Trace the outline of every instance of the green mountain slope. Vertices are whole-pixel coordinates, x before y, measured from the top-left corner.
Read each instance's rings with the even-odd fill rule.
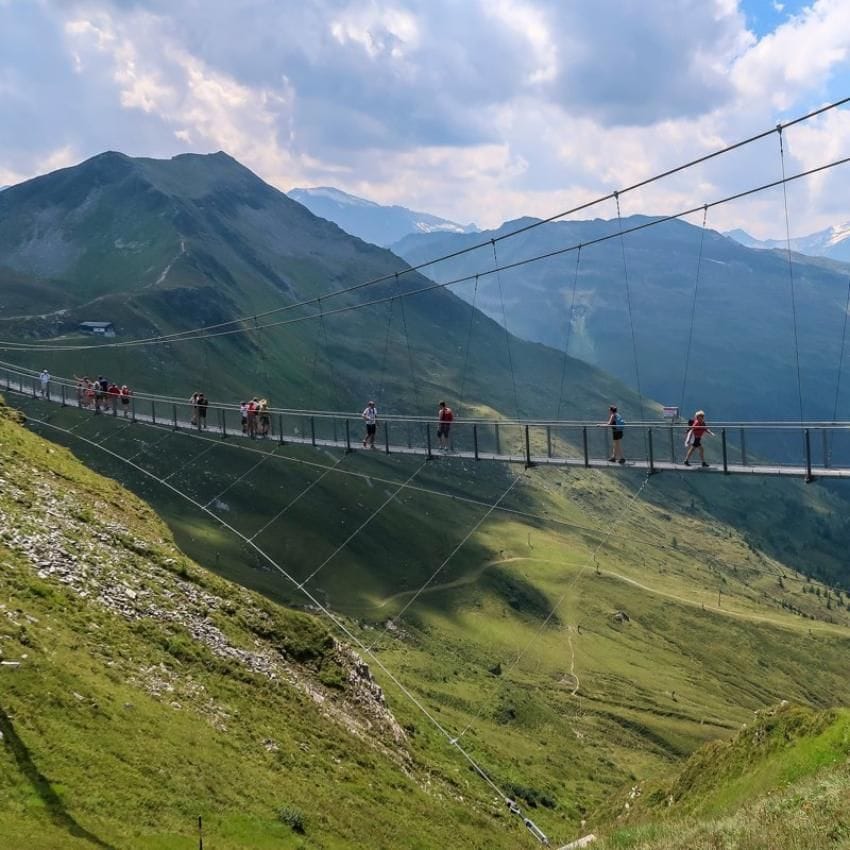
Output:
[[[112,321],[120,339],[146,337],[261,313],[389,274],[389,283],[272,317],[281,320],[323,314],[334,309],[429,285],[419,274],[391,279],[407,266],[391,253],[350,236],[265,183],[226,154],[184,155],[163,161],[106,153],[80,164],[13,187],[0,195],[0,339],[92,341],[75,335],[80,321]],[[8,359],[60,373],[104,374],[150,391],[189,395],[191,384],[199,384],[214,402],[260,392],[280,406],[361,410],[369,396],[386,412],[432,413],[440,397],[464,390],[455,407],[517,412],[550,415],[551,397],[560,390],[563,359],[556,351],[505,336],[503,330],[448,291],[437,291],[344,314],[215,340],[101,352],[7,355]],[[636,397],[608,376],[577,361],[569,361],[563,390],[565,413],[601,416],[612,398],[636,408]]]
[[[850,702],[846,670],[850,617],[847,594],[808,581],[786,564],[764,555],[685,496],[675,506],[673,480],[652,479],[633,502],[641,478],[588,471],[509,470],[445,459],[418,468],[416,459],[358,453],[343,458],[295,446],[279,448],[259,467],[253,448],[94,417],[28,401],[28,414],[75,432],[42,432],[71,446],[86,463],[123,482],[150,502],[175,530],[179,546],[218,572],[293,606],[305,605],[305,598],[229,534],[184,501],[74,434],[135,460],[216,511],[249,537],[271,522],[257,543],[336,611],[349,616],[367,644],[376,646],[384,663],[454,733],[464,732],[466,744],[502,786],[517,795],[547,832],[557,838],[577,833],[582,818],[596,828],[607,823],[605,801],[624,784],[665,774],[703,743],[733,733],[754,711],[785,698],[825,707]],[[424,747],[433,735],[380,673],[395,715]],[[757,499],[759,482],[724,482],[716,498]],[[428,758],[443,773],[457,771],[451,752],[428,745]],[[804,496],[821,510],[831,510],[830,494],[810,485]],[[509,483],[512,474],[520,477],[497,511],[474,529]],[[413,484],[370,521],[370,515],[414,472]]]
[[[754,722],[728,741],[709,744],[697,751],[672,781],[632,787],[615,818],[619,825],[599,847],[650,850],[717,847],[782,850],[801,847],[823,850],[846,847],[850,834],[850,713],[846,710],[819,712],[784,704],[777,708],[758,712]]]
[[[215,577],[187,559],[149,508],[115,484],[88,471],[63,450],[51,447],[23,429],[0,407],[0,658],[22,662],[18,669],[0,666],[0,846],[11,848],[197,848],[196,818],[203,815],[208,846],[223,848],[359,848],[367,831],[372,847],[437,847],[457,840],[470,847],[513,846],[515,839],[501,822],[503,813],[463,775],[440,774],[427,752],[439,744],[429,733],[414,738],[402,730],[365,668],[345,646],[336,642],[314,616],[291,612]]]

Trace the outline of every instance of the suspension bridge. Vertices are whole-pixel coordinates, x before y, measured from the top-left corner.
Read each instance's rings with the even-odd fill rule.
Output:
[[[566,420],[456,419],[452,422],[447,451],[438,447],[436,417],[390,416],[379,419],[379,434],[373,450],[388,454],[419,456],[427,459],[452,458],[480,462],[519,463],[528,468],[539,466],[618,470],[625,468],[652,474],[668,471],[684,473],[786,477],[812,481],[816,478],[850,479],[850,422],[723,422],[715,424],[714,444],[707,445],[708,466],[684,465],[684,437],[690,426],[676,421],[645,421],[624,425],[625,464],[610,461],[610,427],[597,422]],[[359,413],[318,410],[268,409],[266,435],[252,437],[244,431],[238,405],[210,403],[203,421],[190,402],[163,395],[133,395],[126,406],[115,396],[101,399],[97,408],[85,404],[73,379],[54,376],[43,388],[36,371],[7,368],[0,371],[0,385],[9,393],[55,405],[76,408],[87,415],[110,416],[135,424],[241,440],[256,439],[272,442],[353,451],[370,451],[363,444],[364,423]],[[800,463],[786,460],[797,453]]]

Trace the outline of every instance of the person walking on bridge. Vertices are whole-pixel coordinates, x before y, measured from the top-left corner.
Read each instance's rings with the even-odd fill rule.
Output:
[[[449,445],[449,437],[451,425],[453,421],[453,411],[447,405],[445,401],[440,401],[438,413],[438,428],[437,433],[440,443],[440,448],[444,451],[448,451]]]
[[[710,430],[705,421],[705,415],[704,411],[700,410],[695,413],[693,423],[690,430],[691,441],[684,461],[684,465],[689,466],[691,457],[695,449],[699,451],[702,467],[707,467],[710,465],[705,461],[704,449],[701,442],[704,435],[714,436],[713,432]]]
[[[362,444],[364,448],[369,447],[375,450],[375,440],[377,425],[377,409],[374,401],[370,400],[367,405],[362,414],[366,427],[366,432]]]
[[[611,455],[608,460],[612,463],[616,462],[620,464],[625,464],[625,459],[623,453],[622,444],[625,422],[616,405],[609,405],[609,417],[606,423],[602,423],[602,427],[611,427],[612,449]]]
[[[43,369],[40,374],[39,377],[41,388],[41,396],[49,399],[49,385],[51,378],[47,369]]]

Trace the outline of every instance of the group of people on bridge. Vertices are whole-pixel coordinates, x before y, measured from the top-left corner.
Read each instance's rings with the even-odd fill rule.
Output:
[[[120,405],[125,418],[129,416],[132,391],[126,384],[120,385],[103,376],[99,376],[95,379],[91,379],[86,376],[80,377],[75,375],[77,398],[80,408],[90,408],[97,414],[110,407],[116,416]],[[49,398],[50,375],[47,370],[42,370],[39,376],[42,397]]]
[[[86,376],[75,376],[78,403],[81,408],[90,408],[98,413],[110,406],[116,416],[120,405],[126,418],[129,413],[133,393],[126,383],[120,386],[102,375],[93,380]],[[270,434],[271,418],[268,399],[255,397],[240,403],[242,433],[253,439],[266,437]],[[689,467],[693,453],[698,451],[702,467],[708,467],[702,442],[704,436],[715,436],[706,423],[704,411],[698,410],[687,422],[688,429],[684,441],[686,451],[683,464]],[[626,464],[623,445],[626,424],[616,405],[611,404],[608,410],[608,419],[599,426],[611,428],[611,454],[608,460],[612,463]],[[450,447],[450,436],[454,413],[445,401],[439,401],[437,413],[437,434],[440,450],[447,452]],[[378,409],[374,400],[370,400],[361,415],[365,425],[365,432],[362,443],[364,448],[374,449],[378,423]],[[201,429],[206,429],[209,400],[203,392],[195,391],[189,399],[192,425]],[[51,377],[47,369],[38,374],[42,397],[49,398]]]
[[[694,452],[698,451],[702,467],[710,466],[706,461],[702,440],[705,435],[715,436],[706,423],[704,411],[698,410],[687,422],[688,428],[684,442],[686,453],[683,464],[690,467],[690,460]],[[602,427],[610,427],[612,438],[612,450],[609,462],[614,463],[625,464],[622,443],[626,426],[625,422],[616,405],[610,405],[609,410],[609,417],[605,423],[600,423]]]

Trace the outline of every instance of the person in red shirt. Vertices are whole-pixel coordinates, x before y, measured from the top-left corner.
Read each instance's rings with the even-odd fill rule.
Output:
[[[702,467],[708,467],[709,465],[705,460],[704,449],[701,442],[704,435],[714,436],[713,432],[709,429],[705,421],[705,412],[700,410],[695,413],[693,423],[691,426],[690,435],[693,438],[690,444],[684,461],[684,465],[690,465],[690,458],[696,448],[699,452]]]
[[[452,420],[453,422],[453,411],[447,406],[445,401],[440,401],[438,415],[438,428],[437,433],[440,443],[440,448],[445,451],[449,449],[449,436]]]

